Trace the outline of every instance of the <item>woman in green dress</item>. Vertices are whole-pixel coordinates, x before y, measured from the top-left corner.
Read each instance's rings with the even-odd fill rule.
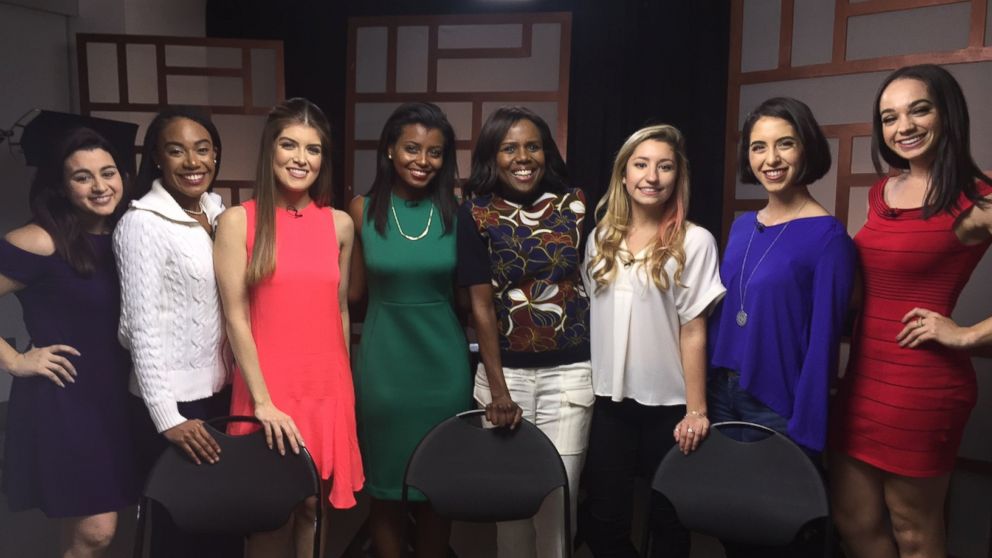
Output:
[[[403,476],[410,454],[425,434],[437,423],[471,407],[471,384],[466,339],[455,312],[454,276],[456,261],[455,213],[458,205],[454,193],[457,176],[454,132],[443,112],[434,104],[417,102],[400,105],[386,122],[378,144],[376,175],[368,197],[355,197],[349,208],[357,230],[349,297],[356,304],[368,293],[368,308],[353,368],[356,388],[359,438],[367,475],[366,489],[372,499],[370,530],[377,557],[383,558],[401,557],[404,514],[400,503]],[[411,493],[416,521],[415,545],[417,557],[446,557],[451,524],[436,515],[420,493]]]

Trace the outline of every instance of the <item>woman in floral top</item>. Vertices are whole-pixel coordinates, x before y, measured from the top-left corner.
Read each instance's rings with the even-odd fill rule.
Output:
[[[584,192],[567,186],[565,165],[545,120],[523,107],[503,107],[494,112],[484,124],[473,153],[472,172],[465,189],[470,199],[461,206],[458,216],[458,284],[468,289],[482,360],[476,375],[474,395],[493,425],[514,427],[524,418],[534,423],[554,442],[566,466],[572,498],[572,511],[585,450],[594,397],[591,380],[588,320],[589,302],[581,281],[579,243],[581,224],[586,212]],[[498,524],[498,556],[562,556],[561,502],[551,500],[532,519]]]

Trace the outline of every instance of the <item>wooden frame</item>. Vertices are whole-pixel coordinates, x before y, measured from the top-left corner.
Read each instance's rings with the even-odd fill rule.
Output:
[[[567,153],[569,76],[571,35],[571,14],[566,12],[548,13],[465,14],[461,15],[356,17],[349,20],[348,41],[348,64],[345,125],[345,170],[343,199],[350,199],[353,194],[354,168],[354,151],[359,150],[374,150],[377,146],[377,140],[355,140],[354,106],[359,103],[395,103],[415,101],[472,103],[472,138],[459,138],[455,147],[460,150],[471,150],[474,146],[482,121],[482,104],[489,102],[555,102],[558,106],[556,123],[550,123],[563,156]],[[446,59],[526,58],[532,55],[533,24],[552,23],[561,25],[558,85],[556,91],[437,92],[437,61]],[[402,26],[428,27],[427,82],[425,92],[398,92],[395,87],[397,30]],[[383,27],[387,29],[386,91],[379,93],[360,93],[356,91],[356,41],[357,29],[363,27]],[[522,26],[520,47],[494,48],[438,48],[439,27],[447,25],[495,25],[513,24]]]
[[[115,34],[101,34],[79,33],[76,37],[80,106],[80,113],[87,116],[95,112],[133,112],[156,113],[169,105],[168,76],[192,76],[238,78],[242,81],[242,103],[238,105],[206,105],[198,107],[214,115],[240,115],[265,116],[272,107],[254,105],[253,90],[252,50],[274,50],[275,74],[275,95],[277,103],[285,98],[283,45],[281,41]],[[117,59],[118,102],[92,102],[90,95],[88,46],[92,44],[110,44],[115,46]],[[157,86],[156,103],[135,103],[130,101],[128,78],[127,49],[128,45],[151,45],[155,50]],[[182,66],[167,65],[166,60],[166,50],[168,46],[240,49],[240,67]],[[213,186],[230,189],[232,204],[238,204],[242,199],[242,192],[253,188],[252,181],[236,180],[216,180]],[[141,145],[135,145],[135,154],[140,153]]]
[[[794,0],[781,0],[781,13],[779,35],[779,62],[775,69],[741,72],[743,34],[744,0],[733,0],[731,8],[731,29],[729,58],[723,211],[722,220],[725,241],[736,212],[763,207],[763,200],[745,200],[736,198],[737,144],[739,136],[740,94],[742,86],[760,83],[857,74],[878,71],[894,70],[902,66],[926,63],[951,64],[992,61],[992,47],[985,45],[985,28],[989,0],[874,0],[870,2],[851,3],[847,0],[835,0],[832,58],[830,62],[803,66],[792,66],[792,48],[794,17]],[[849,19],[853,17],[952,4],[971,4],[971,21],[966,48],[945,52],[913,54],[854,60],[846,60],[847,29]],[[875,175],[851,173],[850,166],[854,137],[871,136],[870,123],[823,126],[825,136],[839,140],[837,175],[836,217],[846,225],[848,214],[848,199],[850,188],[868,186],[876,179]]]

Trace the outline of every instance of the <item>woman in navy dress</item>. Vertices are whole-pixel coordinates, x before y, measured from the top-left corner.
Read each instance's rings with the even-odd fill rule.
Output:
[[[139,487],[130,426],[128,384],[130,357],[117,341],[120,298],[110,236],[120,214],[126,179],[112,147],[103,137],[86,128],[71,131],[39,169],[30,190],[31,222],[8,233],[0,243],[0,296],[16,292],[32,344],[23,354],[0,339],[0,367],[13,376],[9,407],[3,487],[12,511],[38,508],[50,518],[61,520],[61,551],[63,556],[100,556],[111,542],[116,528],[118,510],[135,502]]]

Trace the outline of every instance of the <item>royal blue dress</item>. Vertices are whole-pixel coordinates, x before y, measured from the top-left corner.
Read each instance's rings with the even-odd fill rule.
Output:
[[[96,257],[96,270],[87,278],[77,273],[58,255],[42,256],[27,252],[0,239],[0,274],[26,286],[16,293],[23,310],[23,318],[33,347],[65,344],[76,348],[82,356],[65,355],[77,369],[78,376],[63,389],[45,377],[13,378],[9,402],[2,485],[12,512],[38,507],[49,517],[73,517],[115,511],[135,502],[140,488],[133,445],[128,384],[130,357],[116,339],[120,309],[119,283],[112,254],[110,235],[89,235]]]

